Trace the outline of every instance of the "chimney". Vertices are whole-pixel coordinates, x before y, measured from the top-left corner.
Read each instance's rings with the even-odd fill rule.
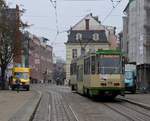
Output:
[[[89,19],[85,19],[86,30],[89,30]]]
[[[101,24],[101,20],[100,22],[98,16],[94,16],[94,19]]]
[[[99,21],[98,16],[94,16],[95,20]]]

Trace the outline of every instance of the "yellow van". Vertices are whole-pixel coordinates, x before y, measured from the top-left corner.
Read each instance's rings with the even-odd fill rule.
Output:
[[[12,78],[11,87],[13,91],[16,87],[17,89],[18,81],[19,79],[19,83],[20,87],[21,87],[27,90],[28,92],[30,89],[30,68],[20,67],[14,67],[12,70],[12,75],[13,73]]]

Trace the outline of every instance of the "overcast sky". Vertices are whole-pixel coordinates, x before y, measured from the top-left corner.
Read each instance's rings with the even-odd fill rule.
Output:
[[[56,21],[55,10],[50,1],[51,0],[6,0],[9,6],[14,7],[15,7],[16,4],[20,5],[21,8],[26,9],[26,12],[24,14],[22,18],[24,22],[27,22],[32,25],[29,30],[32,34],[34,34],[38,36],[42,36],[47,38],[50,39],[49,45],[50,44],[53,46],[55,55],[60,56],[65,59],[66,55],[65,57],[66,52],[64,42],[68,41],[67,40],[67,34],[63,31],[69,30],[70,26],[72,26],[75,24],[86,15],[90,13],[94,13],[92,15],[99,16],[99,18],[102,22],[102,24],[107,25],[115,26],[117,27],[117,31],[121,31],[122,29],[122,22],[123,10],[127,4],[128,0],[122,0],[122,1],[113,11],[110,16],[106,17],[111,10],[117,3],[112,4],[111,0],[82,0],[57,0],[57,5],[58,21],[58,25],[59,31],[63,33],[61,33],[56,37],[56,31],[57,33],[56,25]],[[120,1],[118,0],[113,0],[116,1]]]

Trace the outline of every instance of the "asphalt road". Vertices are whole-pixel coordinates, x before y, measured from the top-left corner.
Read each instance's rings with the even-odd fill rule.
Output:
[[[62,86],[48,85],[34,85],[34,89],[41,90],[43,94],[41,101],[37,110],[34,117],[33,121],[150,121],[150,111],[127,102],[122,101],[118,99],[111,101],[93,100],[75,93],[71,92],[70,88]]]

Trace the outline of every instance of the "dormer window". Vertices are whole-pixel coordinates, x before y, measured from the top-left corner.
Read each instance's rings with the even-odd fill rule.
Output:
[[[81,33],[77,33],[76,36],[76,40],[81,40],[82,38],[82,34]]]
[[[93,35],[93,39],[94,41],[98,41],[99,39],[99,34],[98,33],[94,33]]]

